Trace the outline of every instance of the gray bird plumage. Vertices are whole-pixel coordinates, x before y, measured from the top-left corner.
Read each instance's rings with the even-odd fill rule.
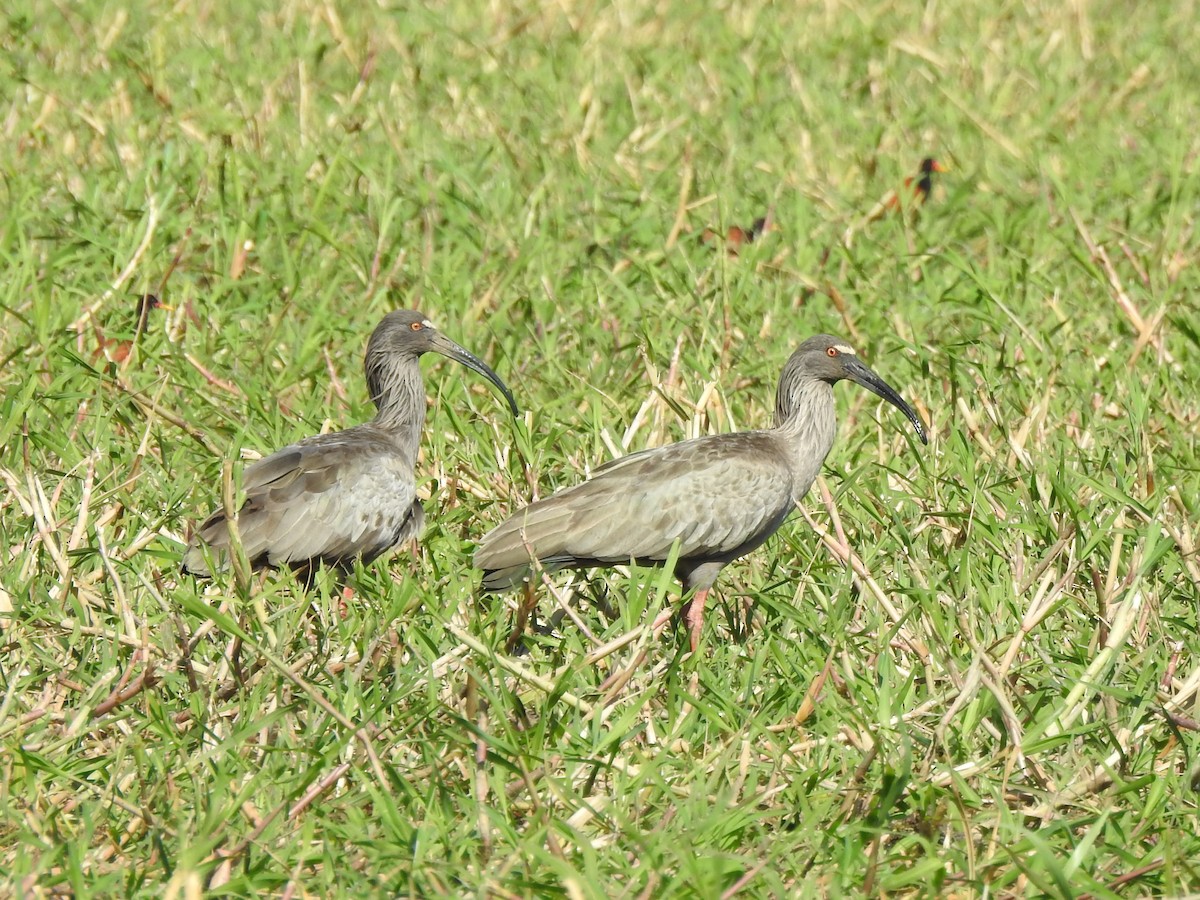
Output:
[[[418,359],[425,352],[437,352],[482,374],[503,393],[515,416],[518,410],[509,388],[487,365],[441,333],[419,312],[402,310],[387,314],[369,338],[365,359],[366,382],[378,414],[369,422],[340,432],[309,437],[280,450],[246,468],[241,482],[246,498],[237,515],[237,528],[246,557],[255,568],[288,566],[308,572],[319,562],[345,567],[359,557],[366,563],[420,533],[425,516],[415,493],[414,469],[425,413],[425,395]],[[183,571],[202,577],[211,575],[209,559],[221,570],[228,566],[230,531],[224,510],[219,510],[203,522],[191,539],[183,559]]]
[[[810,488],[835,440],[836,424],[832,385],[843,378],[853,380],[899,408],[910,420],[922,442],[928,442],[921,421],[900,395],[862,362],[846,341],[820,334],[803,342],[784,366],[777,392],[775,427],[765,430],[702,437],[632,454],[598,468],[591,479],[527,506],[487,534],[478,546],[473,562],[483,571],[483,588],[493,591],[509,590],[529,579],[534,557],[547,570],[628,564],[663,564],[678,541],[676,572],[686,591],[695,591],[689,616],[694,649],[697,642],[706,594],[724,565],[756,548],[775,532]]]

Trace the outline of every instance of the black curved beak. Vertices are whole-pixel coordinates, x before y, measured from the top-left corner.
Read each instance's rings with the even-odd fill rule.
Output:
[[[897,391],[888,384],[870,368],[856,358],[843,355],[842,359],[847,378],[866,388],[898,408],[909,419],[922,443],[928,444],[927,434],[924,426],[915,412],[901,397]]]
[[[477,357],[440,332],[436,332],[433,336],[431,342],[431,349],[436,352],[448,358],[456,361],[482,375],[501,391],[508,403],[514,417],[519,417],[519,411],[513,395],[507,386],[493,370]]]

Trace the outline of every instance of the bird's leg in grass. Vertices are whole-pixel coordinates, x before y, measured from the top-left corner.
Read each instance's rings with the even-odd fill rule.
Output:
[[[246,681],[241,664],[241,656],[242,640],[240,636],[235,636],[231,641],[228,653],[228,658],[231,672],[236,683],[244,687]]]
[[[710,589],[704,588],[696,591],[692,599],[687,606],[684,615],[689,628],[691,652],[695,653],[698,647],[703,625],[705,603]]]
[[[518,605],[512,630],[505,644],[505,652],[511,654],[520,646],[525,631],[536,605],[536,597],[532,582],[525,582],[522,591],[522,598]]]
[[[692,598],[685,606],[683,612],[683,617],[689,628],[690,642],[692,653],[697,650],[703,625],[705,604],[710,588],[704,588],[696,591]],[[657,637],[675,615],[675,608],[667,607],[656,617],[651,626],[652,633]]]

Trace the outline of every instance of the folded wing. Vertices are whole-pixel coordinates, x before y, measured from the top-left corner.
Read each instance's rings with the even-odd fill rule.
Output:
[[[475,555],[475,566],[484,570],[484,588],[501,591],[515,586],[528,577],[532,557],[549,569],[666,561],[678,540],[680,561],[727,562],[751,550],[775,531],[792,508],[790,473],[776,445],[762,431],[739,434],[705,437],[635,454],[602,466],[591,479],[522,509],[483,538]]]
[[[395,445],[386,437],[356,428],[345,432],[315,436],[282,449],[245,469],[242,486],[246,499],[238,514],[238,530],[244,551],[254,567],[300,565],[319,560],[343,565],[360,556],[366,562],[419,533],[423,522],[423,511],[416,499],[411,465],[397,454]],[[217,511],[204,522],[193,537],[184,558],[184,570],[195,575],[210,575],[204,547],[218,569],[227,567],[231,532],[224,511]]]

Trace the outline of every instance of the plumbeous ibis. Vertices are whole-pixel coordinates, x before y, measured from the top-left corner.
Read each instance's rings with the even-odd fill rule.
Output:
[[[510,590],[529,580],[534,557],[544,569],[605,567],[623,564],[663,565],[678,542],[675,573],[692,599],[686,615],[693,650],[697,648],[706,597],[722,567],[756,548],[775,532],[809,490],[834,442],[836,427],[833,384],[846,379],[856,382],[900,409],[912,423],[921,442],[928,443],[924,427],[913,409],[840,338],[820,334],[803,342],[784,366],[778,386],[774,428],[764,430],[707,436],[630,454],[598,468],[588,481],[562,490],[517,512],[484,537],[475,552],[474,565],[483,571],[483,588],[490,591]]]
[[[241,481],[246,500],[237,513],[237,529],[247,558],[255,568],[288,566],[310,574],[319,562],[346,568],[358,557],[366,563],[419,534],[424,522],[423,508],[415,495],[414,467],[426,410],[426,399],[418,359],[424,352],[437,352],[483,375],[502,392],[515,416],[518,410],[510,390],[490,367],[436,329],[421,312],[402,310],[388,313],[369,337],[365,359],[365,374],[370,396],[378,410],[373,420],[340,432],[312,436],[284,448],[247,467]],[[225,511],[219,509],[203,522],[189,543],[183,559],[183,571],[199,576],[211,575],[210,560],[217,569],[227,568],[230,537]]]

